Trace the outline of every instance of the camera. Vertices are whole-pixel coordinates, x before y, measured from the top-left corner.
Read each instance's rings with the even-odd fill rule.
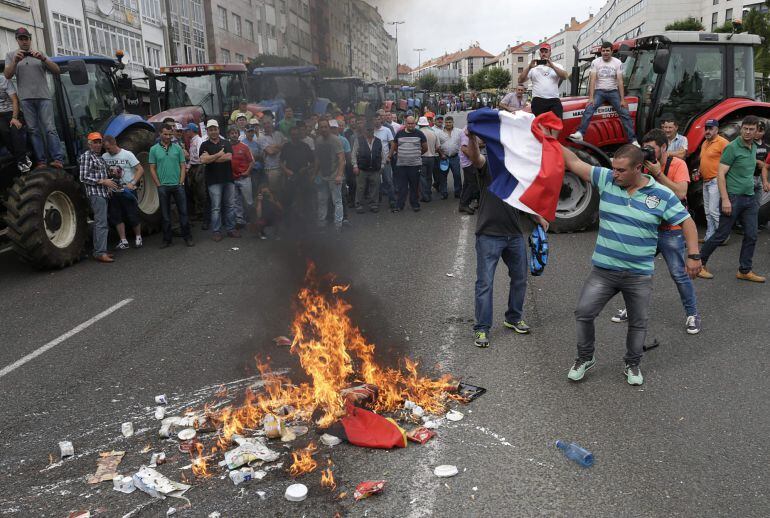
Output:
[[[537,60],[536,61],[537,65],[547,65],[548,61],[549,60],[543,59],[539,59]]]
[[[656,152],[652,147],[648,146],[644,146],[641,148],[642,154],[643,152],[644,161],[652,162],[653,163],[657,162]]]

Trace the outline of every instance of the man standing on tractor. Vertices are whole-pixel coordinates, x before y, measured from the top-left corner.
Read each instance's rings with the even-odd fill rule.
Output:
[[[758,212],[759,208],[754,197],[754,175],[756,164],[756,144],[753,139],[760,120],[756,116],[750,115],[743,118],[740,136],[726,146],[721,156],[718,173],[718,183],[721,200],[721,212],[719,225],[713,236],[704,243],[701,252],[704,269],[699,273],[700,278],[711,279],[715,276],[704,268],[711,255],[729,236],[736,221],[742,222],[744,234],[740,253],[739,268],[736,279],[764,283],[766,278],[756,274],[752,270],[753,256],[757,238]]]
[[[4,73],[5,78],[9,80],[16,74],[18,92],[26,122],[30,130],[38,168],[47,166],[50,158],[50,166],[62,169],[64,157],[60,140],[54,123],[54,109],[45,72],[60,74],[60,67],[40,51],[31,49],[31,33],[23,27],[16,30],[15,36],[20,49],[6,53]]]
[[[532,113],[536,116],[549,111],[553,112],[561,119],[563,115],[563,108],[560,98],[559,85],[561,81],[569,79],[569,73],[560,65],[551,61],[551,44],[543,43],[539,49],[539,59],[532,60],[528,66],[518,75],[518,82],[522,84],[529,79],[532,84],[532,93],[533,97],[531,105]]]
[[[92,132],[87,137],[89,149],[81,155],[79,162],[80,181],[84,186],[94,215],[93,230],[93,256],[98,262],[109,263],[115,262],[113,256],[107,252],[107,244],[109,228],[108,223],[108,203],[112,192],[118,189],[118,185],[113,180],[109,179],[107,164],[102,157],[102,135],[97,132]]]
[[[668,153],[671,156],[685,160],[687,156],[688,144],[688,138],[678,133],[678,123],[673,116],[669,115],[663,118],[661,128],[666,134],[666,135],[669,140],[669,148]]]
[[[719,202],[720,198],[717,178],[719,165],[723,150],[730,143],[719,134],[719,121],[715,119],[708,119],[705,124],[704,133],[705,137],[701,147],[699,168],[703,185],[703,192],[704,208],[707,226],[704,242],[712,237],[719,224],[720,214]]]
[[[606,102],[609,102],[618,114],[621,120],[629,143],[637,145],[633,122],[628,109],[628,104],[625,98],[622,68],[622,64],[620,60],[612,56],[612,44],[606,40],[601,46],[601,57],[594,59],[590,68],[588,103],[583,114],[580,126],[570,137],[576,140],[582,140],[585,133],[596,110]]]

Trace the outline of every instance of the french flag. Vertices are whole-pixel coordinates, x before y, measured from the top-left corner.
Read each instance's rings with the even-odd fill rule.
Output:
[[[554,220],[564,174],[564,163],[561,146],[556,138],[542,129],[562,131],[562,120],[549,111],[536,117],[528,112],[518,111],[514,113],[494,109],[484,108],[470,113],[468,117],[468,127],[470,132],[482,138],[486,144],[489,171],[493,180],[488,189],[511,206],[528,213],[537,214],[550,221]]]

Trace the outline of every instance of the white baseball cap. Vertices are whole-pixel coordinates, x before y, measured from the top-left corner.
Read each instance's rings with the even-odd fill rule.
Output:
[[[428,120],[427,117],[423,116],[421,116],[418,121],[418,126],[422,126],[421,127],[430,125]]]
[[[214,119],[210,119],[206,124],[206,128],[213,127],[219,127],[218,121]]]
[[[329,126],[332,128],[339,128],[339,124],[337,120],[335,119],[330,119],[329,122]]]

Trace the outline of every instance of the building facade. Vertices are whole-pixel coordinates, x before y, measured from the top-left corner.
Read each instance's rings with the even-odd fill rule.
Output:
[[[32,35],[32,47],[47,51],[46,32],[46,25],[41,16],[39,3],[35,0],[5,0],[0,3],[0,49],[3,59],[7,52],[18,48],[15,38],[15,30],[20,27],[26,27]]]
[[[517,42],[513,45],[509,45],[506,49],[497,56],[495,61],[490,65],[507,70],[510,72],[512,78],[511,87],[515,86],[518,76],[528,65],[531,60],[530,52],[535,48],[535,44],[529,40],[525,42]]]
[[[478,43],[466,49],[436,58],[433,58],[421,64],[411,72],[411,80],[416,81],[423,75],[431,73],[439,77],[440,81],[445,84],[455,83],[461,79],[465,81],[473,74],[483,69],[488,61],[494,61],[497,57],[479,47]]]
[[[560,65],[569,72],[573,67],[575,60],[575,53],[574,46],[578,44],[578,40],[582,29],[592,21],[593,17],[583,22],[578,22],[576,18],[572,17],[569,24],[565,24],[561,31],[545,40],[544,43],[550,44],[552,48],[551,58],[553,62]],[[560,83],[559,89],[562,96],[569,94],[571,86],[571,80],[566,80]],[[530,60],[538,58],[537,53],[538,45],[532,48],[530,52]]]

